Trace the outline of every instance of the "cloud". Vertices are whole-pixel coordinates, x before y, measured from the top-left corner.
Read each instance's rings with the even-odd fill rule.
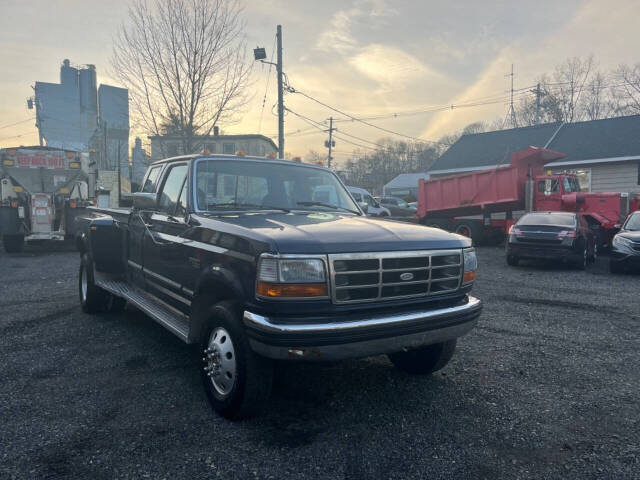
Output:
[[[397,48],[380,44],[372,44],[365,47],[357,54],[349,59],[349,63],[353,66],[362,74],[374,80],[386,88],[395,88],[403,86],[410,82],[422,80],[426,77],[431,77],[431,79],[442,78],[439,73],[431,69],[415,57]]]
[[[592,54],[603,70],[613,69],[620,63],[636,63],[639,59],[637,53],[640,49],[640,36],[636,35],[637,19],[640,14],[640,4],[635,0],[619,0],[612,9],[597,0],[586,3],[562,24],[542,37],[534,33],[515,39],[508,45],[499,50],[492,60],[468,82],[464,90],[449,101],[454,104],[492,95],[505,94],[509,87],[507,75],[513,62],[515,66],[515,88],[531,85],[544,72],[553,72],[554,68],[568,58],[576,56],[584,57]],[[505,102],[474,108],[446,111],[438,114],[427,124],[422,133],[423,138],[437,138],[442,135],[462,128],[466,125],[479,120],[490,121],[507,113],[506,97]]]
[[[345,54],[350,52],[356,47],[357,43],[351,32],[352,23],[354,18],[362,13],[360,9],[356,8],[348,10],[342,10],[335,13],[329,22],[329,28],[321,33],[316,43],[316,49],[325,52],[337,51],[338,53]]]
[[[384,23],[385,19],[398,13],[397,10],[391,7],[383,0],[362,0],[355,3],[355,7],[344,10],[340,10],[333,14],[328,23],[328,28],[321,33],[316,42],[315,48],[320,51],[327,52],[336,52],[343,55],[353,52],[360,45],[352,32],[357,21],[365,20],[368,28],[375,28]]]

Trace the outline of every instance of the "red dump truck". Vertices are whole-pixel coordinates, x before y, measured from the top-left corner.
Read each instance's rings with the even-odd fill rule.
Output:
[[[640,194],[581,192],[577,177],[571,173],[545,174],[544,164],[566,157],[561,153],[541,148],[529,147],[512,155],[510,163],[490,169],[445,177],[419,181],[417,216],[421,223],[451,231],[470,237],[476,242],[485,241],[500,241],[515,222],[514,215],[526,211],[566,211],[582,213],[602,245],[607,245],[629,212],[640,209]]]

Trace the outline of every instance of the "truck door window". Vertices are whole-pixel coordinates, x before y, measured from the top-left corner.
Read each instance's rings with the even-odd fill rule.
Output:
[[[147,193],[151,193],[155,192],[157,179],[161,169],[161,165],[150,169],[141,191]]]
[[[559,185],[557,179],[549,178],[538,181],[538,192],[546,195],[550,195],[552,193],[557,193],[559,190]]]
[[[180,218],[185,216],[187,211],[187,183],[186,180],[183,184],[180,196],[175,211],[175,215]]]
[[[165,180],[159,195],[159,202],[158,206],[159,210],[172,215],[175,213],[182,186],[188,169],[186,164],[180,164],[171,167],[165,178]]]

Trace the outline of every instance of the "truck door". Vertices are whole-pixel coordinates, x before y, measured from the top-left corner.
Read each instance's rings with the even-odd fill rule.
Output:
[[[561,197],[561,185],[557,178],[549,177],[540,177],[536,179],[535,207],[534,210],[541,211],[560,211],[562,202]]]
[[[181,311],[188,314],[190,309],[190,300],[183,292],[182,286],[185,282],[184,274],[190,270],[185,257],[186,241],[183,236],[188,227],[185,218],[188,187],[186,183],[188,168],[188,163],[177,163],[169,166],[158,194],[158,204],[157,211],[148,216],[146,220],[147,231],[144,240],[144,257],[143,262],[145,282],[148,291],[166,303]]]
[[[143,259],[143,247],[146,230],[145,223],[152,212],[141,212],[134,209],[129,219],[128,232],[128,269],[131,281],[140,286],[144,286],[144,278],[142,273]],[[147,193],[155,193],[157,190],[158,182],[163,165],[157,165],[150,168],[147,173],[143,182],[141,191]]]

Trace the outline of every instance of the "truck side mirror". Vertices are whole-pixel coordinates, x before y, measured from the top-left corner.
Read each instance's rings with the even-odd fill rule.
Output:
[[[155,193],[139,192],[135,192],[133,195],[133,208],[137,210],[155,210],[157,203],[157,196]]]

